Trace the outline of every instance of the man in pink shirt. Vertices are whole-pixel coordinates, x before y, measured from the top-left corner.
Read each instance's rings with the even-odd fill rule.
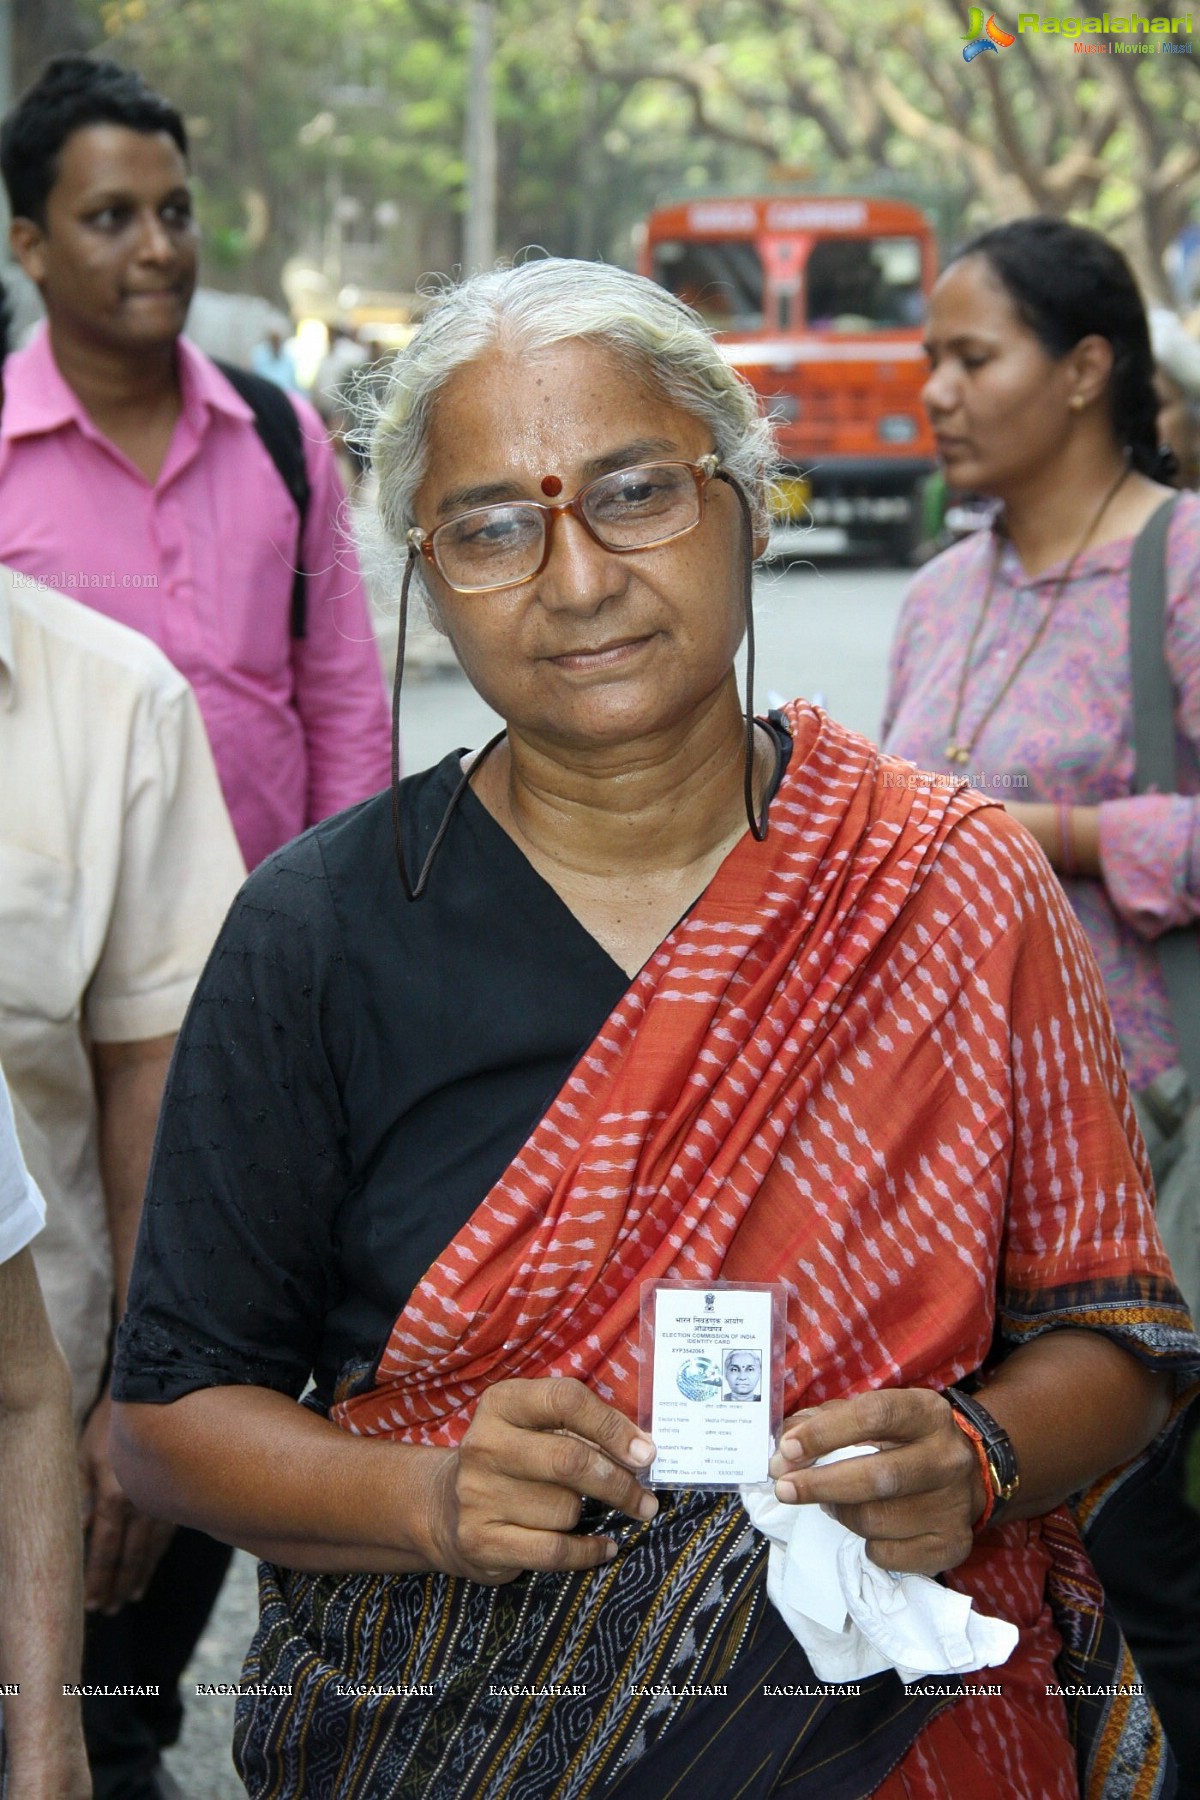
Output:
[[[180,337],[196,276],[196,237],[188,185],[185,130],[177,112],[127,70],[77,57],[55,58],[0,131],[0,164],[11,202],[13,246],[42,293],[48,324],[28,348],[7,360],[0,428],[0,561],[153,638],[195,689],[243,856],[251,866],[304,828],[388,784],[389,732],[381,669],[353,552],[336,533],[342,493],[323,430],[312,410],[270,390],[298,418],[308,498],[302,539],[299,508],[259,432],[254,411],[213,363]],[[158,1752],[177,1730],[181,1710],[175,1686],[222,1576],[228,1552],[193,1533],[190,1546],[135,1599],[88,1616],[84,1679],[107,1690],[84,1708],[97,1800],[163,1800],[173,1789]],[[304,635],[292,620],[296,563],[306,571]],[[100,689],[94,699],[101,723],[112,697]]]
[[[180,336],[196,279],[197,238],[188,183],[186,134],[179,114],[129,71],[80,57],[55,58],[4,122],[0,159],[11,205],[13,249],[42,294],[48,324],[5,368],[0,443],[0,560],[152,637],[192,685],[205,721],[226,800],[248,867],[308,826],[380,789],[389,780],[389,727],[381,669],[354,552],[337,528],[344,498],[330,448],[316,414],[295,398],[310,496],[301,540],[298,509],[256,427],[254,412],[214,363]],[[303,636],[291,616],[297,555],[306,574]]]

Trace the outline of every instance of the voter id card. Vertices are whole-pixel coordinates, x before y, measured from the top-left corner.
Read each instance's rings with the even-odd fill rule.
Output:
[[[640,1423],[653,1439],[658,1454],[644,1477],[649,1486],[729,1488],[768,1479],[768,1464],[782,1421],[783,1364],[786,1322],[786,1291],[781,1284],[716,1281],[709,1283],[655,1281],[643,1283],[641,1298]]]

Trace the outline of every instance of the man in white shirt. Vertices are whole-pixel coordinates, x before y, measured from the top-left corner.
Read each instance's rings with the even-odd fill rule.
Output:
[[[89,1614],[84,1681],[135,1683],[129,1670],[150,1661],[175,1715],[173,1660],[181,1669],[223,1574],[227,1551],[191,1533],[170,1554],[208,1559],[197,1622],[174,1654],[146,1641],[137,1610],[172,1534],[170,1527],[135,1512],[115,1480],[108,1453],[107,1358],[113,1319],[123,1306],[162,1087],[175,1033],[243,870],[197,705],[186,682],[148,640],[24,576],[0,568],[0,1048],[25,1158],[47,1202],[47,1223],[34,1252],[50,1317],[70,1365],[87,1537],[83,1596]],[[133,1749],[141,1725],[124,1716],[118,1699],[85,1700],[84,1716],[97,1793],[162,1794],[154,1733]],[[186,1574],[172,1568],[164,1611],[183,1613]],[[125,1764],[132,1758],[146,1782],[131,1788]],[[113,1762],[114,1782],[102,1779],[105,1759]]]

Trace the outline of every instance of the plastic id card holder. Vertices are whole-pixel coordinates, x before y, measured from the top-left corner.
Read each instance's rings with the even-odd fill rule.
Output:
[[[717,1281],[711,1283],[652,1281],[642,1284],[640,1308],[639,1424],[654,1440],[658,1454],[643,1478],[648,1486],[730,1489],[768,1479],[768,1465],[782,1422],[783,1370],[786,1335],[786,1291],[782,1284]]]

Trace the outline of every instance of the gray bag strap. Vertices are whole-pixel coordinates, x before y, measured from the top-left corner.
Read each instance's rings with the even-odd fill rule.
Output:
[[[1135,754],[1134,793],[1177,791],[1174,689],[1165,658],[1166,578],[1166,537],[1178,497],[1174,495],[1157,509],[1135,539],[1130,564],[1130,657],[1133,699],[1133,731]],[[1180,1058],[1189,1080],[1193,1098],[1200,1099],[1200,946],[1194,926],[1163,933],[1157,941],[1159,960],[1170,1003]]]

